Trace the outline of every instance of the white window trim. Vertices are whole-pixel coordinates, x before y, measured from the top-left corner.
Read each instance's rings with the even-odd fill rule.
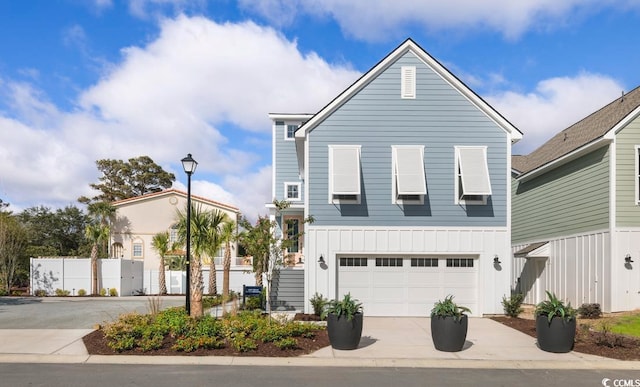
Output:
[[[459,188],[461,184],[460,180],[461,176],[459,161],[460,155],[460,149],[483,149],[485,153],[485,160],[488,164],[487,153],[487,146],[455,146],[455,150],[454,189],[454,204],[477,205],[487,205],[487,199],[489,195],[482,195],[482,200],[475,200],[461,199],[460,196]],[[487,169],[487,175],[489,176],[488,166],[489,165],[485,165]]]
[[[329,204],[361,204],[361,194],[360,190],[361,182],[361,145],[328,145],[328,184],[328,200]],[[357,182],[357,192],[349,193],[335,194],[333,188],[333,175],[334,171],[333,160],[333,149],[355,149],[357,152],[358,163]],[[354,195],[356,199],[335,198],[339,195]]]
[[[401,99],[416,99],[416,66],[401,66]]]
[[[426,182],[424,164],[424,145],[393,145],[392,148],[392,204],[415,204],[419,205],[424,204],[424,199],[427,192],[426,189]],[[408,200],[402,199],[398,197],[397,188],[397,175],[396,171],[397,161],[397,153],[399,149],[419,149],[421,153],[421,168],[422,176],[424,180],[424,192],[415,194],[419,196],[419,200]]]
[[[284,194],[283,196],[284,200],[293,201],[301,201],[301,183],[299,182],[285,182],[284,185]],[[288,187],[291,186],[297,186],[298,197],[296,198],[289,198],[288,195]]]
[[[294,130],[294,134],[291,138],[287,136],[288,132],[288,128],[291,124],[291,126],[297,126],[299,129],[300,123],[298,122],[289,122],[285,121],[284,124],[283,136],[285,141],[294,141],[295,139],[295,132]]]
[[[144,242],[139,238],[138,238],[133,241],[132,242],[131,251],[131,255],[133,259],[143,259],[144,257],[145,250],[144,246]],[[141,248],[141,255],[135,255],[135,246],[140,244]]]
[[[634,152],[635,180],[635,203],[636,205],[640,205],[640,164],[639,166],[640,145],[635,145],[634,148],[635,152]]]

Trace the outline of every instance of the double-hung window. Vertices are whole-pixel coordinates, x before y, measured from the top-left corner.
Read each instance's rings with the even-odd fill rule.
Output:
[[[486,146],[457,146],[455,149],[455,171],[456,175],[455,192],[455,200],[456,204],[486,204],[488,196],[492,195],[487,160],[487,150]]]
[[[398,145],[392,147],[392,203],[397,204],[424,204],[424,196],[427,194],[424,164],[424,146],[420,145]]]
[[[329,188],[329,203],[341,203],[356,204],[360,203],[361,188],[360,169],[360,153],[361,149],[360,145],[329,145],[329,180],[328,184]]]

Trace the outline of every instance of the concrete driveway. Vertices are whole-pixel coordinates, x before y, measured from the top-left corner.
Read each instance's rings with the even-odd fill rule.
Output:
[[[121,314],[136,311],[142,313],[148,312],[150,301],[155,296],[135,296],[131,297],[0,297],[0,329],[91,329],[97,324],[116,319]],[[160,300],[162,308],[185,305],[185,296],[162,296]]]

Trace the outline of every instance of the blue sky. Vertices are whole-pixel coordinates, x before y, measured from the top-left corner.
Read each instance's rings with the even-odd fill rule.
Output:
[[[200,163],[193,179],[193,193],[238,206],[250,219],[264,213],[264,203],[271,201],[271,130],[268,112],[315,113],[409,36],[524,132],[524,139],[514,147],[514,153],[527,153],[559,131],[640,84],[640,50],[636,49],[640,32],[640,2],[632,0],[455,0],[427,2],[416,0],[31,0],[0,2],[0,196],[15,212],[37,204],[56,208],[75,204],[79,195],[92,195],[88,184],[97,181],[96,159],[125,159],[146,154],[177,177],[175,188],[184,189],[187,180],[178,161],[189,152]]]

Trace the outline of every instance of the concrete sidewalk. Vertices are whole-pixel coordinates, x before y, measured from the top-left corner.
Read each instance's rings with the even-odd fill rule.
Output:
[[[640,370],[640,362],[619,361],[575,352],[563,354],[548,353],[539,349],[534,338],[487,318],[470,318],[467,342],[463,350],[453,353],[436,351],[431,340],[429,319],[404,317],[399,318],[365,317],[362,340],[358,349],[351,351],[336,350],[327,347],[308,355],[292,358],[227,357],[159,356],[108,356],[88,355],[81,338],[92,329],[10,329],[0,330],[0,363],[72,363],[149,364],[179,364],[304,366],[377,367],[479,368],[514,369],[607,369]]]

